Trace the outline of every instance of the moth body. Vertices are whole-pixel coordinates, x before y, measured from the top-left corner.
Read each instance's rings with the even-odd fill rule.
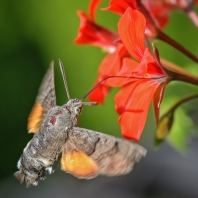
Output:
[[[14,174],[19,180],[21,182],[26,181],[27,186],[31,185],[29,184],[37,185],[39,180],[44,180],[46,176],[46,171],[51,174],[53,171],[53,167],[52,167],[54,163],[58,158],[63,149],[63,145],[65,144],[67,137],[68,130],[77,125],[78,116],[81,111],[82,105],[72,106],[77,103],[78,103],[78,99],[73,99],[66,104],[61,107],[57,106],[53,107],[47,114],[43,121],[43,122],[38,132],[33,136],[32,140],[28,143],[23,152],[18,162],[17,166],[19,171]]]

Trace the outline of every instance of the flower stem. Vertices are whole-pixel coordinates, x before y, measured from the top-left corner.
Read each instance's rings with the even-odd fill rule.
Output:
[[[188,83],[198,86],[198,77],[193,75],[187,71],[183,69],[178,66],[174,65],[174,64],[167,61],[163,59],[160,59],[160,62],[162,67],[165,72],[169,77],[171,81],[173,80],[177,80],[179,81]]]
[[[182,68],[182,67],[175,64],[171,62],[169,62],[169,61],[162,58],[160,58],[160,61],[162,64],[164,66],[168,69],[172,71],[174,71],[182,74],[187,75],[192,78],[198,78],[186,70]]]
[[[182,104],[188,101],[193,99],[198,98],[198,94],[192,94],[192,95],[185,97],[172,106],[166,113],[165,115],[167,115],[172,112],[176,110],[175,109],[181,105]]]
[[[198,94],[195,94],[185,97],[176,103],[162,116],[161,117],[158,124],[155,136],[155,145],[157,146],[162,142],[164,141],[167,136],[170,132],[174,119],[174,113],[177,108],[184,103],[188,101],[193,99],[198,98]]]
[[[157,38],[169,44],[180,51],[181,52],[195,62],[198,63],[198,57],[197,57],[181,45],[170,37],[164,33],[160,30],[158,28],[158,33]]]
[[[194,77],[186,75],[181,73],[177,73],[169,70],[165,68],[164,69],[167,74],[171,79],[172,80],[177,80],[179,81],[188,83],[198,86],[198,77]]]

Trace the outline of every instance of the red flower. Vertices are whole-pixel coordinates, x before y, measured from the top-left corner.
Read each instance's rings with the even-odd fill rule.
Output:
[[[120,15],[123,15],[125,11],[129,6],[133,9],[141,11],[144,15],[146,19],[146,28],[145,33],[147,37],[147,38],[152,39],[158,36],[158,33],[159,29],[163,29],[168,22],[169,20],[169,13],[173,10],[179,9],[185,11],[197,27],[198,25],[198,18],[195,12],[192,10],[190,2],[181,0],[171,1],[164,1],[148,0],[140,1],[142,0],[135,1],[137,0],[110,0],[109,7],[102,9],[104,10],[108,10],[116,13]],[[198,0],[194,0],[194,4],[196,4]]]
[[[139,11],[126,7],[130,6],[136,8],[136,1],[121,1],[126,3],[123,3],[119,6],[120,1],[114,0],[110,2],[116,2],[118,5],[111,8],[116,10],[123,15],[120,20],[118,27],[119,35],[99,25],[94,22],[95,11],[97,6],[100,1],[91,1],[90,8],[91,18],[90,20],[83,11],[78,11],[78,14],[81,20],[81,23],[78,36],[75,41],[78,44],[89,44],[101,47],[112,53],[107,55],[102,62],[99,68],[99,74],[97,79],[95,85],[101,80],[109,76],[120,76],[131,77],[129,78],[113,78],[105,81],[88,96],[90,100],[103,103],[105,97],[108,93],[110,89],[109,87],[121,86],[122,88],[115,97],[116,109],[120,115],[119,122],[121,126],[122,133],[125,138],[139,140],[140,137],[145,124],[148,111],[151,102],[153,99],[155,112],[156,122],[158,122],[159,112],[159,107],[162,99],[167,77],[161,67],[157,57],[154,58],[149,49],[144,46],[144,34],[146,30],[146,21],[143,15]],[[137,61],[133,60],[129,58],[130,55],[134,57]],[[123,43],[115,41],[118,41],[120,36]]]
[[[78,44],[87,44],[96,46],[100,47],[106,51],[107,51],[110,53],[114,52],[116,49],[116,41],[120,40],[118,34],[106,28],[96,24],[94,21],[95,16],[95,12],[98,4],[99,4],[101,0],[92,0],[90,4],[89,9],[91,19],[82,11],[79,10],[77,13],[79,17],[81,22],[80,25],[77,38],[75,39],[75,43]]]
[[[169,17],[170,9],[169,7],[163,5],[164,2],[160,1],[155,1],[149,0],[149,1],[147,0],[144,4],[146,8],[153,17],[154,18],[155,18],[160,28],[161,29],[162,29],[167,25],[169,21]]]
[[[78,32],[78,35],[74,42],[77,44],[88,44],[100,47],[106,51],[110,53],[104,59],[101,64],[99,68],[99,74],[97,79],[95,83],[93,84],[95,85],[101,80],[106,77],[110,74],[116,75],[116,74],[119,70],[121,67],[121,58],[127,53],[126,50],[123,45],[119,42],[120,40],[118,34],[108,29],[98,25],[94,22],[96,9],[101,0],[93,0],[90,2],[89,9],[89,14],[91,19],[83,12],[78,10],[78,14],[80,18],[81,22]],[[106,84],[105,82],[99,86],[96,90],[89,95],[89,99],[93,101],[95,101],[99,103],[103,103],[105,97],[108,93],[110,89]]]
[[[182,10],[186,12],[189,17],[190,17],[194,24],[198,27],[198,17],[195,12],[194,12],[192,7],[194,3],[195,4],[198,3],[198,1],[196,0],[193,1],[193,2],[185,0],[167,1],[145,0],[144,4],[149,12],[151,14],[156,18],[161,29],[168,23],[169,19],[170,12],[174,10]]]
[[[158,29],[159,27],[160,29],[160,25],[154,16],[153,13],[151,13],[146,9],[144,5],[145,3],[144,1],[142,2],[139,0],[138,1],[134,0],[110,0],[109,7],[102,9],[104,10],[108,10],[116,13],[120,15],[123,15],[127,8],[129,8],[129,7],[133,9],[141,11],[145,16],[147,20],[146,21],[146,26],[145,33],[148,38],[153,38],[157,37]]]
[[[89,14],[92,21],[95,21],[95,16],[96,10],[98,6],[102,0],[91,0],[89,6]]]
[[[137,10],[138,8],[136,2],[136,0],[110,0],[109,7],[105,8],[102,9],[104,10],[108,10],[116,13],[120,15],[123,15],[128,7],[130,7]]]
[[[145,124],[148,111],[150,104],[153,99],[154,105],[156,118],[156,122],[158,121],[159,111],[159,107],[162,99],[167,77],[160,65],[157,57],[154,58],[149,49],[144,47],[144,34],[146,26],[146,21],[143,15],[139,11],[128,8],[124,14],[121,18],[118,25],[118,31],[121,39],[123,43],[128,51],[137,61],[127,58],[123,58],[123,62],[121,70],[116,74],[119,76],[126,76],[130,77],[128,80],[120,78],[108,80],[109,85],[117,86],[121,86],[123,87],[121,91],[119,91],[115,98],[116,108],[117,111],[120,115],[119,120],[118,120],[121,125],[122,134],[125,138],[132,139],[138,141],[140,137]]]

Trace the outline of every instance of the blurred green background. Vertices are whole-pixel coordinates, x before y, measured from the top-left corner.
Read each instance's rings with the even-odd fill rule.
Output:
[[[16,164],[27,142],[31,139],[32,135],[27,133],[27,117],[33,105],[42,79],[48,67],[51,60],[55,60],[55,82],[58,105],[64,104],[67,100],[58,64],[59,57],[63,61],[65,68],[71,97],[75,97],[80,98],[89,91],[97,75],[97,69],[102,59],[106,55],[100,49],[92,46],[76,46],[73,41],[77,34],[77,30],[80,22],[75,11],[80,10],[87,12],[89,0],[77,1],[67,0],[59,0],[55,1],[51,0],[36,0],[22,1],[0,0],[0,87],[1,95],[0,100],[1,108],[0,121],[1,125],[0,134],[0,185],[16,171]],[[120,128],[117,122],[118,115],[116,113],[114,107],[114,96],[118,89],[114,89],[107,98],[104,105],[100,105],[95,107],[85,107],[81,116],[79,126],[115,135],[121,137]],[[187,16],[180,12],[174,12],[171,16],[171,20],[165,31],[175,39],[196,55],[198,54],[198,31],[193,25]],[[195,74],[198,74],[197,65],[177,51],[166,44],[162,43],[156,43],[162,57],[167,59],[188,69]],[[183,84],[173,83],[166,92],[164,102],[162,108],[165,109],[176,101],[182,95],[187,95],[191,92],[195,93],[197,88]],[[140,142],[147,148],[153,150],[153,143],[155,127],[152,111],[150,111],[146,127]],[[97,10],[97,23],[112,29],[116,30],[119,17],[113,13]],[[197,99],[187,106],[185,112],[189,112],[193,115],[198,115],[193,113],[198,110]],[[108,0],[102,2],[100,7],[106,7],[108,4]],[[185,122],[186,116],[181,122]]]

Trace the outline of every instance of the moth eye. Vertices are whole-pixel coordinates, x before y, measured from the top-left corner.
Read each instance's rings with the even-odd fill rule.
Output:
[[[80,114],[82,110],[82,108],[77,108],[76,111],[79,115]]]

